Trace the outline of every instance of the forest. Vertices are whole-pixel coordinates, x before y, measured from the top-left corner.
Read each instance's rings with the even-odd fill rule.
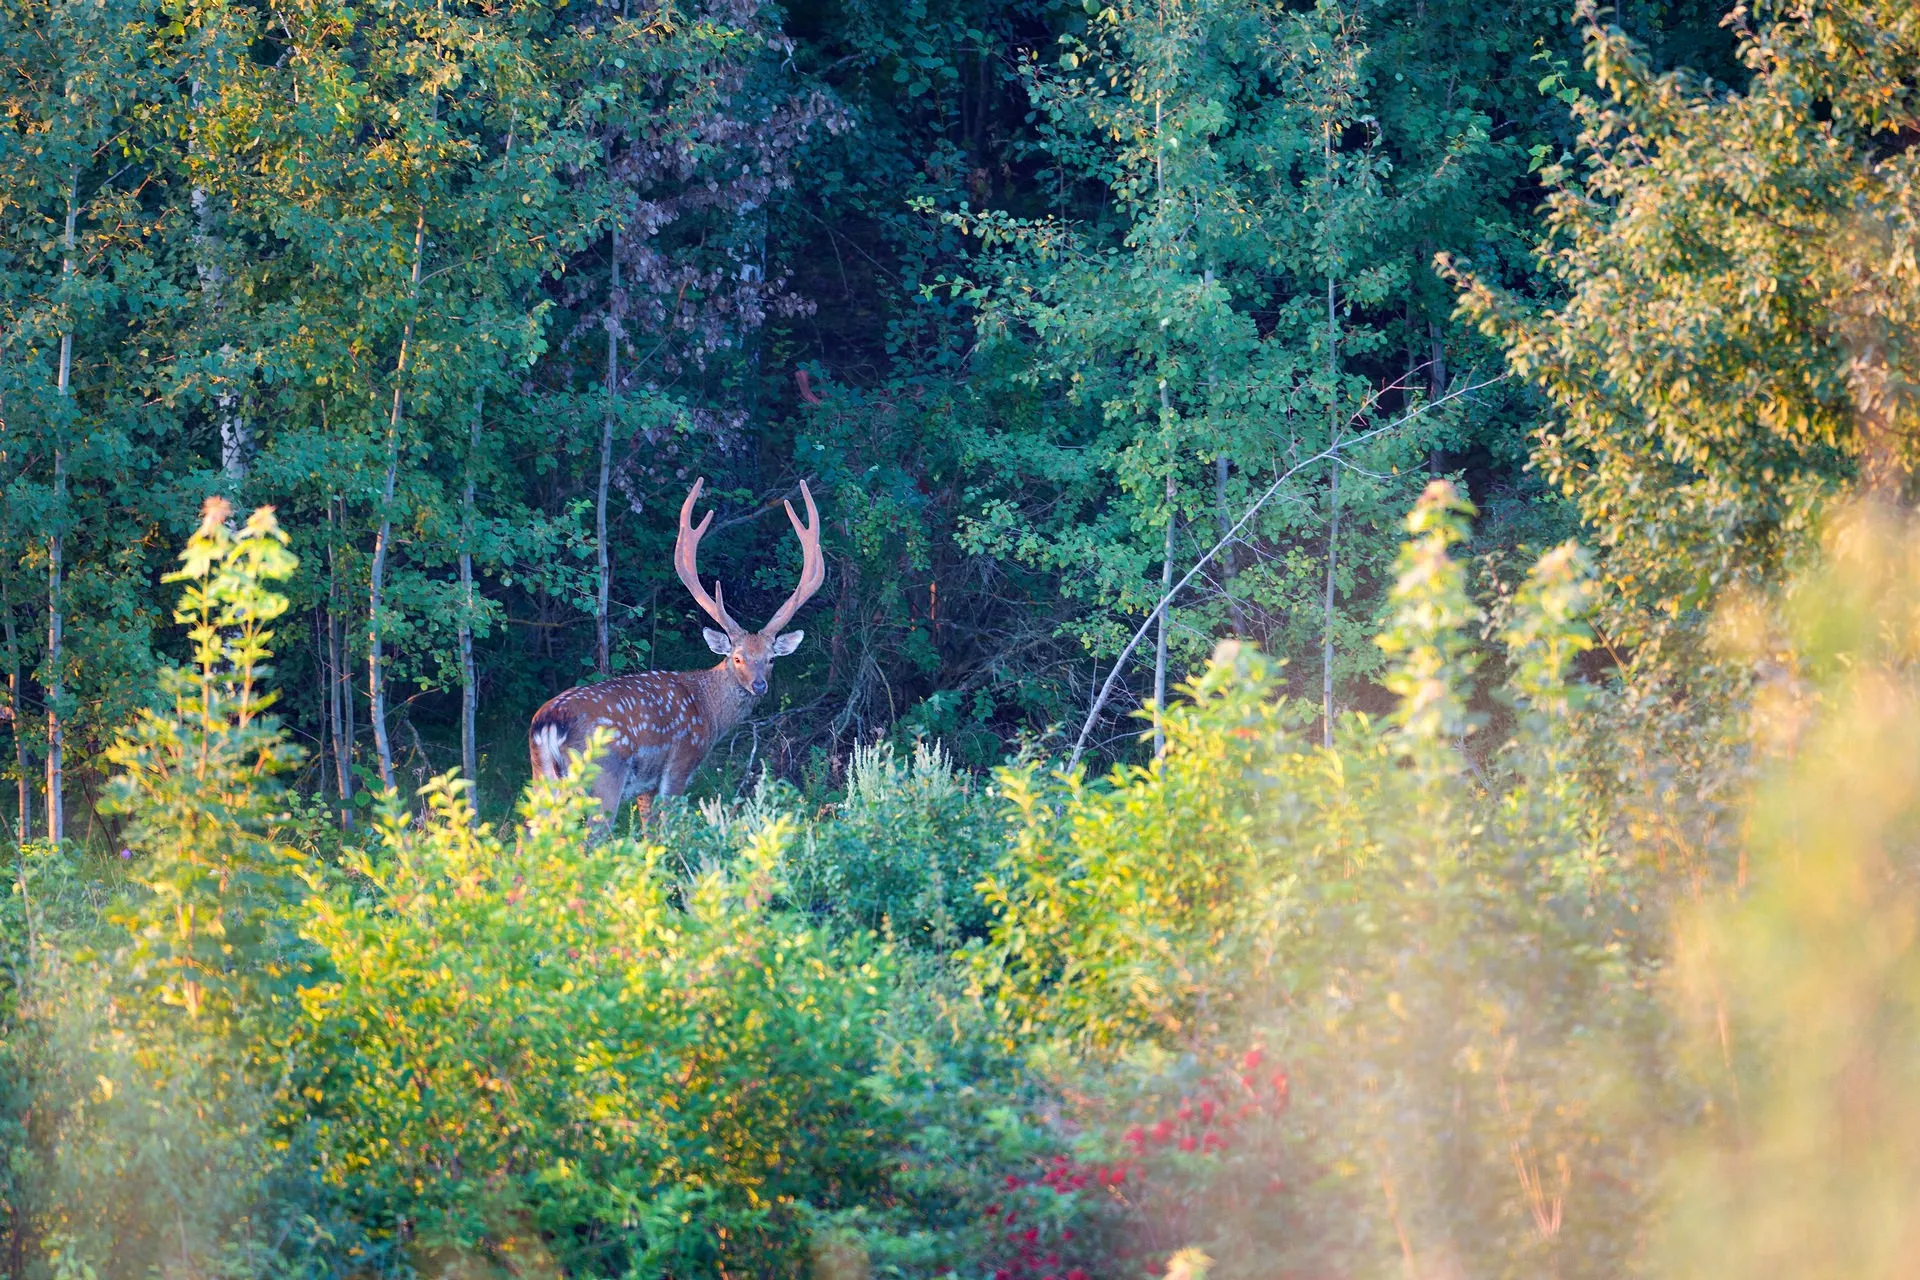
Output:
[[[12,1280],[287,1277],[1307,1280],[1910,1275],[1920,1268],[1920,78],[1920,6],[1891,0],[844,0],[0,0],[0,979],[0,1275]],[[535,770],[543,704],[617,706],[638,673],[712,668],[755,683],[680,794],[604,815],[632,724],[580,729],[564,770]]]

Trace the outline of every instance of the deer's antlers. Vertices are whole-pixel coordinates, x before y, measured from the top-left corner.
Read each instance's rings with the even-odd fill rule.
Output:
[[[745,633],[725,610],[720,585],[716,579],[715,595],[710,596],[701,584],[697,569],[697,552],[699,541],[713,520],[713,512],[709,510],[696,527],[690,524],[691,511],[704,486],[704,477],[696,479],[684,502],[680,515],[680,525],[674,553],[674,565],[680,580],[703,610],[724,629],[731,640]]]
[[[686,497],[680,515],[680,528],[674,554],[676,573],[700,607],[733,638],[738,638],[744,631],[726,612],[719,582],[710,596],[701,584],[697,569],[697,550],[700,539],[712,522],[713,512],[709,511],[696,526],[691,523],[691,511],[703,489],[705,478],[698,478]],[[801,543],[803,560],[799,583],[786,602],[780,607],[759,633],[770,638],[777,635],[824,582],[825,565],[821,548],[818,512],[805,480],[799,485],[808,520],[803,524],[789,500],[782,503]]]
[[[818,513],[805,480],[799,486],[808,517],[807,524],[802,524],[790,502],[783,500],[783,505],[801,543],[803,554],[803,563],[799,582],[792,594],[762,629],[762,634],[771,637],[777,635],[799,609],[820,587],[824,579],[824,559],[821,551]]]

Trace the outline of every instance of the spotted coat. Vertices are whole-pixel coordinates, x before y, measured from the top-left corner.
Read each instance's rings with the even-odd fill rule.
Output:
[[[610,819],[626,801],[638,801],[643,815],[655,796],[681,795],[709,751],[744,719],[759,696],[738,677],[736,660],[729,658],[712,668],[687,672],[648,671],[566,690],[539,708],[530,727],[530,753],[535,777],[546,779],[564,776],[575,753],[584,753],[594,729],[605,726],[613,735],[608,754],[601,762],[601,772],[590,788]]]

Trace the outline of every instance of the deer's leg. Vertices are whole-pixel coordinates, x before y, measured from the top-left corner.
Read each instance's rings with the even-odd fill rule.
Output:
[[[610,754],[599,760],[600,772],[591,785],[590,792],[600,804],[603,810],[598,826],[609,826],[618,813],[627,772],[627,762]]]
[[[635,798],[636,821],[639,826],[644,827],[648,820],[652,799],[650,794],[643,792]]]
[[[684,794],[703,757],[703,753],[688,751],[678,751],[670,756],[662,770],[658,792],[661,797],[676,796]]]

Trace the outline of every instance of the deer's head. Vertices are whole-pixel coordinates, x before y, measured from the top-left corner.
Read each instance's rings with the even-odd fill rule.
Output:
[[[803,559],[799,583],[789,597],[761,630],[752,633],[739,626],[725,610],[722,590],[717,580],[712,596],[702,587],[697,570],[697,544],[714,517],[710,510],[695,527],[690,515],[705,482],[698,478],[683,504],[674,558],[677,574],[699,605],[720,627],[702,629],[710,649],[727,660],[721,665],[744,693],[755,698],[765,693],[773,659],[792,653],[804,637],[803,630],[781,631],[797,611],[818,589],[824,580],[824,561],[820,546],[817,508],[804,481],[799,486],[808,518],[804,525],[789,502],[782,502],[801,543]]]

